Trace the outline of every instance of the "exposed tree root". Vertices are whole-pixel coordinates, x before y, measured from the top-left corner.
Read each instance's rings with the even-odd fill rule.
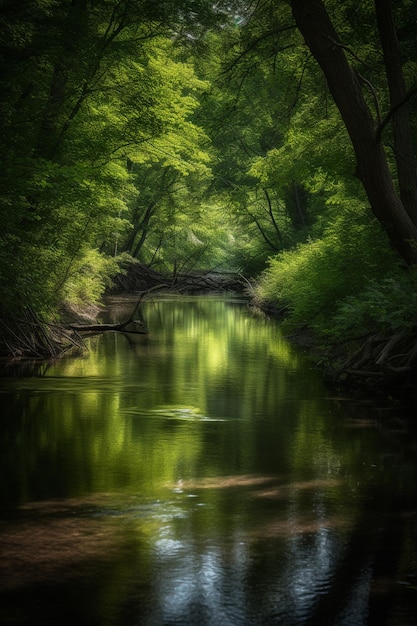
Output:
[[[36,358],[40,359],[55,358],[72,348],[82,348],[83,344],[81,337],[74,329],[69,329],[58,323],[50,323],[43,320],[28,307],[23,307],[19,312],[18,316],[13,318],[6,316],[0,315],[0,354],[9,358]]]
[[[336,378],[343,382],[358,379],[366,380],[370,384],[379,385],[387,383],[406,383],[417,377],[417,328],[413,329],[406,329],[393,335],[382,331],[370,336],[346,359],[341,363],[336,373]]]

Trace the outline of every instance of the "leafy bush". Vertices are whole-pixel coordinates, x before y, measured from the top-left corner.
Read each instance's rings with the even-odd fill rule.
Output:
[[[362,293],[371,281],[379,281],[389,274],[396,263],[395,257],[389,248],[378,224],[367,215],[366,209],[357,206],[355,211],[343,211],[325,231],[321,238],[300,244],[292,250],[283,252],[269,261],[269,267],[262,275],[257,294],[261,299],[287,306],[290,312],[288,324],[292,326],[305,324],[322,333],[326,333],[333,325],[333,315],[342,315],[341,306],[347,297],[354,298],[356,294]]]
[[[342,336],[353,336],[358,335],[358,331],[362,332],[371,332],[376,329],[388,331],[386,334],[415,329],[417,325],[417,270],[408,270],[410,271],[399,270],[380,281],[371,280],[360,294],[348,296],[339,305],[333,319],[332,327],[327,334],[334,339]]]
[[[118,257],[108,257],[94,250],[88,250],[83,257],[74,262],[63,285],[62,292],[62,300],[69,305],[81,307],[90,304],[99,304],[102,297],[106,289],[111,286],[114,275],[120,272],[120,263],[128,256],[122,255]]]

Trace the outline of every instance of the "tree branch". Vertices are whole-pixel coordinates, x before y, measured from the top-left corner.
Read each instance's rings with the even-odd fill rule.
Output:
[[[385,117],[380,124],[377,130],[376,137],[376,141],[379,142],[381,141],[382,134],[385,128],[390,121],[400,108],[401,109],[417,92],[417,85],[416,85],[408,91],[405,97],[392,108]]]

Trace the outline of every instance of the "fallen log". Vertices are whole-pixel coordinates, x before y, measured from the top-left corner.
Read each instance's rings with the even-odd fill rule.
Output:
[[[129,319],[122,323],[108,324],[102,323],[104,324],[69,324],[68,327],[69,329],[74,330],[78,332],[83,332],[100,333],[110,331],[116,331],[128,333],[133,334],[147,334],[148,330],[144,327],[139,329],[134,330],[125,328],[130,324],[136,324],[139,326],[143,324],[143,323],[137,320]]]
[[[144,323],[140,320],[134,319],[137,312],[144,297],[152,292],[166,287],[166,284],[161,284],[150,288],[142,292],[129,318],[123,322],[110,324],[108,323],[80,324],[76,323],[68,324],[68,328],[77,332],[96,333],[100,333],[112,331],[134,334],[147,334],[148,331]],[[134,328],[128,328],[129,324],[138,326]]]

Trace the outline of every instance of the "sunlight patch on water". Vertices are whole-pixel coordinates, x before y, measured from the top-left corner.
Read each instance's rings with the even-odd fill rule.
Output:
[[[216,417],[211,417],[200,413],[199,408],[184,406],[164,406],[152,409],[142,409],[139,407],[130,407],[121,411],[123,414],[144,417],[156,418],[192,422],[223,422],[230,421],[226,418]]]
[[[293,482],[280,484],[276,486],[275,485],[270,488],[258,491],[254,495],[261,498],[271,498],[275,499],[289,496],[289,492],[298,491],[304,491],[326,489],[338,487],[342,485],[342,480],[329,478],[327,479],[317,479],[306,481]]]
[[[270,476],[261,476],[246,474],[243,475],[232,475],[208,477],[194,480],[181,480],[181,488],[185,490],[212,489],[221,489],[239,487],[249,487],[267,483],[277,479]]]

